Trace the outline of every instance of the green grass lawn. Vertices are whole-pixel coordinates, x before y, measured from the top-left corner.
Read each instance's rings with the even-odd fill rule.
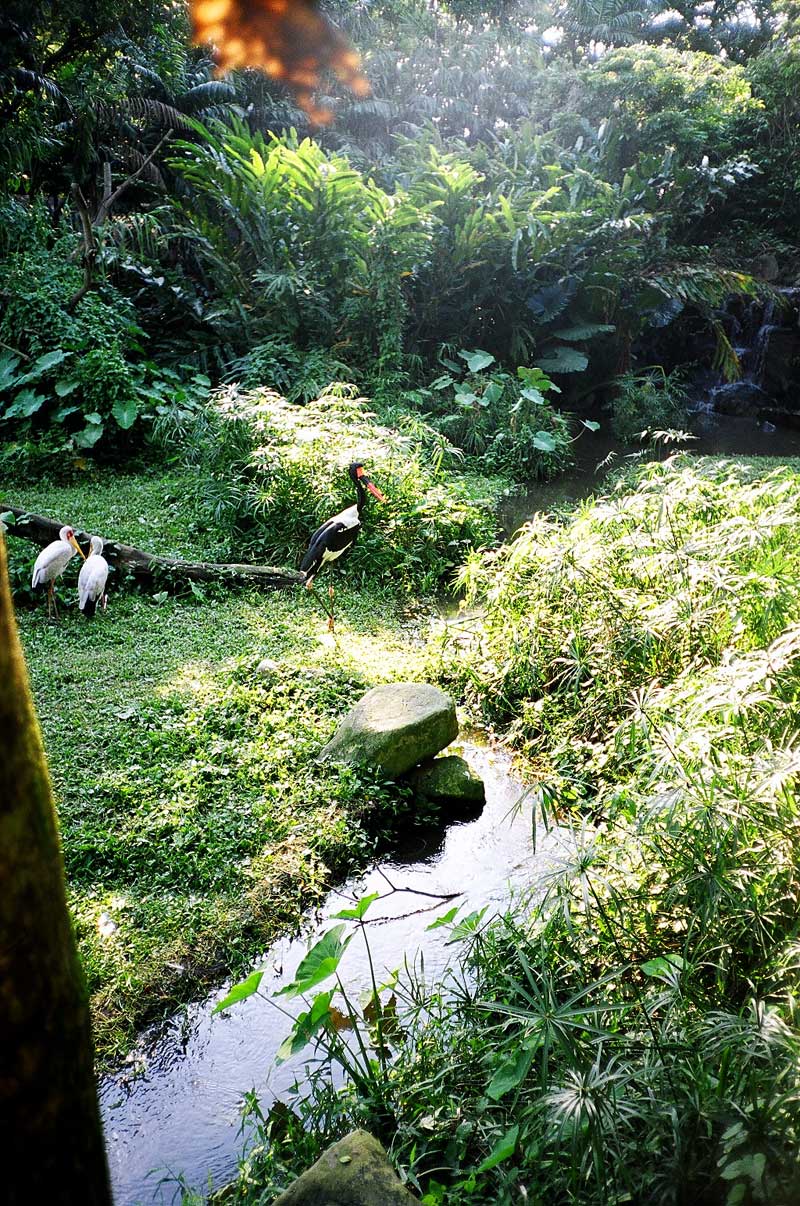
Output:
[[[182,599],[130,591],[111,592],[108,611],[87,622],[76,610],[77,557],[61,579],[61,622],[47,621],[43,598],[33,607],[23,598],[18,618],[58,804],[71,905],[93,1002],[99,1055],[113,1058],[124,1052],[137,1027],[247,964],[278,932],[290,926],[336,876],[365,859],[399,807],[398,789],[344,769],[316,764],[316,755],[346,708],[374,683],[414,675],[423,651],[412,637],[414,625],[391,594],[377,586],[368,593],[351,589],[337,576],[337,637],[329,637],[324,612],[304,590],[270,593],[209,591]],[[215,540],[181,501],[181,477],[134,476],[111,479],[100,475],[83,485],[6,488],[2,499],[158,553],[189,557],[215,555]],[[28,581],[36,546],[8,537],[14,582]],[[279,665],[265,676],[256,669],[265,656]]]

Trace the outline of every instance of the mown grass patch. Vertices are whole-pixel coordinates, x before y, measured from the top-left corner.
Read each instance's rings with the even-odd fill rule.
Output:
[[[76,557],[63,576],[61,622],[48,622],[43,603],[19,608],[19,623],[57,798],[71,903],[94,1007],[97,1042],[102,1058],[121,1054],[138,1026],[195,994],[203,986],[241,968],[320,896],[329,881],[367,858],[404,804],[396,788],[368,775],[315,763],[316,755],[346,708],[374,683],[414,675],[420,665],[413,621],[384,589],[357,590],[337,580],[337,637],[329,638],[324,612],[305,591],[225,594],[221,589],[185,599],[123,591],[111,595],[108,612],[87,623],[75,607]],[[124,480],[119,493],[84,487],[19,489],[13,501],[130,540],[141,517],[153,540],[140,543],[195,557],[210,546],[196,532],[193,513],[164,502],[179,498],[179,479]],[[9,536],[11,555],[21,578],[34,560],[35,546]],[[278,664],[265,674],[256,670],[263,657]]]

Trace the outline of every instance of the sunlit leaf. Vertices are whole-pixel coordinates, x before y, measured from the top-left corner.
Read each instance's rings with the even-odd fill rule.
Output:
[[[534,436],[532,442],[534,447],[543,452],[554,452],[557,447],[557,442],[552,434],[544,431],[537,431]]]
[[[258,990],[264,973],[263,969],[252,973],[243,981],[234,986],[222,1000],[214,1006],[212,1013],[216,1014],[251,996]]]
[[[313,1037],[326,1027],[330,1019],[330,1008],[334,989],[320,994],[316,997],[310,1009],[299,1014],[289,1034],[276,1053],[276,1063],[280,1064],[302,1049]]]
[[[427,932],[450,924],[454,919],[462,906],[456,905],[449,910],[426,927]]]
[[[129,429],[135,421],[138,415],[138,402],[134,397],[127,398],[118,398],[114,403],[112,410],[112,414],[119,427],[125,430]]]
[[[495,362],[495,357],[487,352],[479,350],[470,351],[460,350],[458,354],[461,358],[465,360],[470,371],[474,373],[479,371],[489,366]]]
[[[279,996],[295,996],[311,990],[336,972],[339,962],[353,935],[341,940],[346,926],[342,924],[326,932],[323,936],[311,949],[300,964],[291,983],[274,995]]]
[[[332,915],[332,919],[351,920],[360,920],[366,913],[374,901],[380,897],[380,893],[376,892],[360,898],[354,908],[344,909]]]

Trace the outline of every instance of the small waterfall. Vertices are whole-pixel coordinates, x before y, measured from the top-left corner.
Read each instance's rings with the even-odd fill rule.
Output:
[[[800,420],[800,327],[798,317],[800,306],[800,288],[787,288],[779,291],[784,299],[774,296],[763,302],[754,299],[737,314],[734,310],[729,313],[726,328],[742,368],[742,377],[738,381],[726,383],[719,381],[708,390],[707,397],[699,408],[731,416],[756,418],[769,423],[796,425]]]

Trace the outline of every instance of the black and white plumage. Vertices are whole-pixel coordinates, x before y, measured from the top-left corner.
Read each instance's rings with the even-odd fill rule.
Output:
[[[361,514],[366,498],[366,489],[380,501],[385,502],[385,497],[367,476],[361,463],[352,463],[348,472],[357,489],[357,499],[355,503],[321,525],[314,534],[300,567],[306,575],[306,587],[310,590],[315,577],[326,564],[339,558],[352,547],[361,529]]]
[[[366,490],[381,502],[386,502],[386,498],[367,476],[361,463],[356,462],[350,465],[348,472],[357,489],[357,501],[321,525],[313,535],[307,551],[301,563],[301,571],[306,574],[305,587],[312,590],[315,577],[325,565],[338,559],[353,546],[361,529],[361,513],[366,501]],[[334,631],[333,600],[334,593],[332,584],[329,588],[331,607],[329,614],[329,630]]]
[[[109,564],[102,555],[104,543],[100,537],[92,536],[90,542],[90,552],[81,569],[78,582],[79,609],[87,618],[95,615],[98,602],[101,602],[104,611],[107,604],[106,585],[109,572]]]
[[[43,548],[34,564],[32,579],[32,588],[47,587],[48,616],[53,612],[58,619],[58,612],[54,594],[54,581],[61,575],[76,551],[85,559],[71,527],[65,526],[59,530],[59,538]]]

